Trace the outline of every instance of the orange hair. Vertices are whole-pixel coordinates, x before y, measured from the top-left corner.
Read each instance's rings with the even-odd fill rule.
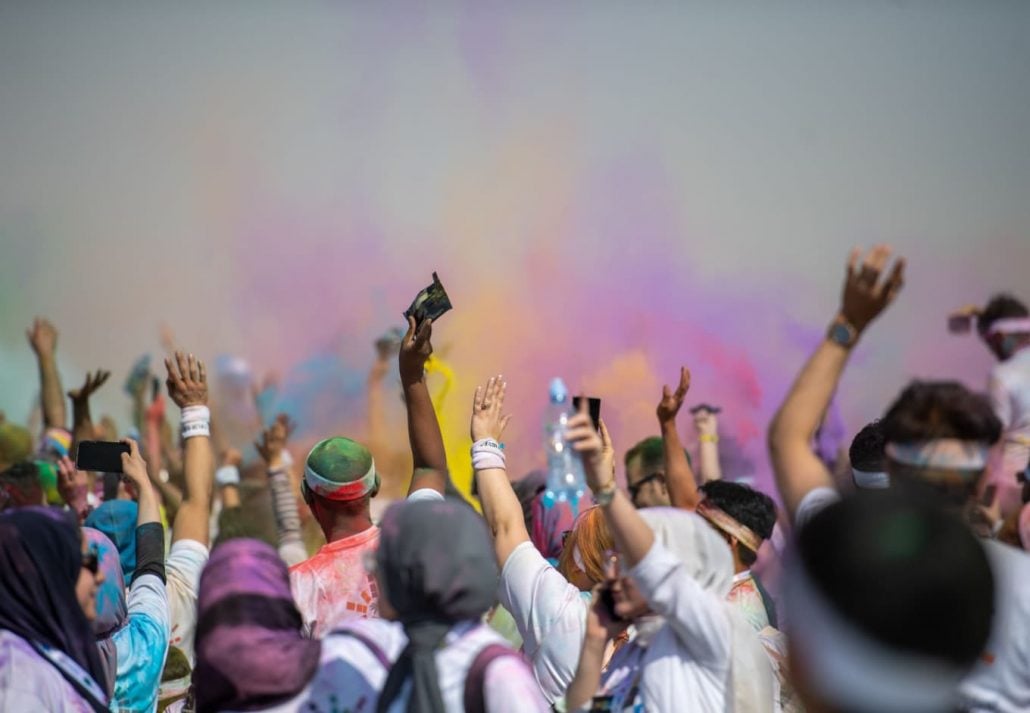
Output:
[[[586,575],[592,582],[599,583],[605,579],[605,552],[614,548],[612,536],[600,507],[595,506],[586,510],[578,516],[560,555],[557,569],[571,582],[571,575],[580,569],[576,563],[573,554],[574,550],[578,548]]]

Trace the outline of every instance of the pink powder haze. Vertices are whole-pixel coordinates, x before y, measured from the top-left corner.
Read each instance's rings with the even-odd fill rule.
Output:
[[[1024,81],[1030,48],[1017,33],[1030,19],[1027,6],[979,10],[862,4],[815,13],[801,0],[742,11],[705,3],[679,3],[640,11],[628,5],[552,6],[316,4],[293,10],[270,2],[242,15],[225,6],[134,8],[117,12],[24,4],[4,10],[0,27],[0,255],[0,407],[10,419],[26,420],[39,386],[23,332],[35,314],[49,315],[61,329],[60,360],[66,388],[100,365],[116,372],[94,408],[127,424],[128,404],[119,386],[139,353],[159,354],[158,325],[167,321],[181,343],[213,363],[220,354],[243,358],[255,376],[280,375],[277,401],[300,423],[302,443],[335,433],[365,434],[365,385],[378,335],[403,323],[401,313],[437,270],[456,306],[434,329],[435,351],[456,375],[441,411],[451,455],[464,456],[472,390],[494,373],[505,375],[513,421],[506,437],[511,471],[519,475],[543,463],[541,418],[550,377],[563,376],[574,391],[599,396],[619,453],[658,430],[654,412],[663,384],[673,385],[682,364],[694,374],[688,401],[719,404],[728,476],[750,476],[771,493],[764,430],[801,364],[834,315],[850,246],[890,242],[909,258],[909,282],[897,306],[874,327],[856,353],[837,400],[845,444],[912,376],[951,377],[982,386],[991,360],[975,339],[949,337],[944,328],[948,310],[1006,288],[1030,300],[1030,201],[1029,85]],[[394,375],[387,404],[399,448],[406,446],[402,407]],[[691,448],[696,440],[686,411],[679,424]]]

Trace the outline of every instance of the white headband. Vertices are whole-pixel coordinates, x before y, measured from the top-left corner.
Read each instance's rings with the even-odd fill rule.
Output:
[[[937,439],[910,443],[888,443],[885,448],[885,452],[888,457],[899,464],[924,468],[937,468],[967,470],[980,470],[986,467],[990,449],[981,442],[956,439]]]
[[[368,470],[360,479],[346,483],[342,483],[326,479],[317,473],[305,463],[305,483],[315,493],[330,500],[351,500],[356,499],[368,493],[375,487],[376,475],[374,460],[373,459]]]
[[[856,486],[861,489],[887,489],[890,485],[890,479],[888,474],[883,472],[877,472],[863,471],[852,467],[853,480]]]
[[[987,336],[993,336],[999,334],[1013,334],[1030,333],[1030,317],[1018,317],[1016,318],[1010,318],[1000,319],[992,323],[987,332]]]
[[[834,705],[846,709],[873,710],[888,713],[917,710],[947,710],[955,701],[958,686],[966,670],[925,656],[900,652],[874,640],[844,620],[815,588],[795,556],[789,568],[786,583],[788,618],[793,647],[803,662],[806,679],[822,698]]]

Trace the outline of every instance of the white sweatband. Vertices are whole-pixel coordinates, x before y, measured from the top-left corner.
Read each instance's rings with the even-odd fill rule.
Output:
[[[787,610],[792,643],[806,672],[806,678],[819,696],[835,707],[889,713],[917,710],[949,710],[955,703],[958,686],[967,671],[924,655],[901,652],[874,640],[842,618],[816,589],[796,557],[788,567],[786,582]]]
[[[1030,333],[1030,317],[1011,318],[999,319],[992,323],[987,332],[988,336],[1014,334]]]
[[[858,489],[887,489],[890,485],[890,479],[888,474],[884,472],[877,472],[863,471],[852,467],[852,472],[854,483]]]
[[[491,439],[484,439],[476,442],[471,449],[472,462],[474,470],[497,469],[506,470],[506,461],[504,452],[501,445]]]
[[[342,483],[330,480],[323,477],[306,465],[304,477],[305,482],[309,489],[316,494],[331,500],[351,500],[359,498],[373,490],[377,482],[377,476],[373,459],[368,470],[360,479],[349,482]]]
[[[990,449],[981,442],[956,439],[936,439],[909,443],[888,443],[885,447],[885,454],[892,460],[902,465],[924,468],[934,468],[964,470],[980,470],[986,467]]]
[[[239,469],[233,465],[225,465],[216,470],[215,475],[215,481],[217,485],[221,487],[229,485],[238,485],[240,481],[240,476]]]
[[[281,461],[284,468],[289,469],[294,465],[294,460],[291,455],[289,451],[285,448],[283,448],[280,454]]]
[[[181,418],[181,438],[185,440],[192,437],[201,436],[210,437],[210,426],[211,414],[208,406],[198,405],[193,406],[188,406],[182,409]]]

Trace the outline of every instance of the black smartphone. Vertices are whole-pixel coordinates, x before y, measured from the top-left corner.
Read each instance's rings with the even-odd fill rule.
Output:
[[[689,412],[693,415],[703,410],[706,410],[713,414],[718,414],[721,412],[721,408],[717,406],[711,405],[706,403],[702,403],[694,406],[690,408]]]
[[[409,308],[404,313],[405,317],[415,317],[416,327],[421,325],[425,319],[432,319],[434,322],[453,307],[450,300],[436,272],[432,272],[434,282],[419,292]]]
[[[599,591],[599,596],[601,604],[604,608],[607,615],[612,621],[622,621],[622,617],[617,614],[615,610],[615,604],[614,593],[610,585],[603,585]]]
[[[83,441],[78,444],[76,466],[80,470],[107,473],[123,473],[122,466],[121,454],[130,452],[129,444],[121,442],[91,441]]]
[[[588,410],[595,430],[600,430],[600,421],[601,399],[593,397],[586,397],[588,401]],[[573,399],[573,406],[576,411],[580,410],[580,405],[583,397],[575,396]]]

